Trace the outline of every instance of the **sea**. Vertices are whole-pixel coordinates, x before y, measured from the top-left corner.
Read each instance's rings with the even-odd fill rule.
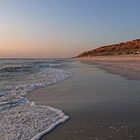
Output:
[[[64,80],[72,76],[72,73],[63,69],[62,70],[62,66],[66,64],[72,62],[68,59],[13,59],[1,59],[0,62],[0,138],[3,140],[18,140],[31,139],[33,140],[38,139],[45,133],[49,131],[57,125],[62,122],[68,119],[68,116],[60,110],[47,106],[48,107],[37,105],[33,102],[29,101],[25,96],[35,89],[49,86],[50,85],[55,84]]]

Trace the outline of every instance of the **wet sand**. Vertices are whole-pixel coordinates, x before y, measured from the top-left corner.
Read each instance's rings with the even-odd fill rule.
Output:
[[[64,67],[73,72],[73,76],[70,78],[62,82],[55,85],[50,86],[47,88],[39,89],[28,95],[28,99],[34,101],[38,104],[47,105],[61,109],[67,114],[69,115],[70,119],[65,123],[60,125],[52,131],[40,139],[43,140],[136,140],[140,139],[140,80],[128,80],[118,75],[111,74],[106,71],[99,68],[94,65],[85,64],[77,61]]]

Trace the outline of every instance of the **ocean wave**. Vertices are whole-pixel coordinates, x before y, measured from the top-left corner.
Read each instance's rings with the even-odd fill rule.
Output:
[[[24,97],[33,90],[37,88],[43,87],[47,86],[51,84],[54,84],[67,78],[71,76],[73,74],[69,72],[62,69],[50,68],[41,68],[40,71],[32,74],[28,75],[21,80],[14,80],[8,81],[4,87],[4,90],[0,92],[0,137],[1,137],[5,140],[20,140],[29,139],[36,140],[38,139],[44,134],[55,127],[58,124],[68,119],[68,115],[67,117],[61,110],[52,108],[50,107],[35,105],[35,103],[31,102],[27,99]]]
[[[0,69],[0,72],[20,72],[27,71],[31,70],[32,67],[31,66],[27,66],[23,65],[25,66],[21,65],[18,65],[14,66],[16,65],[12,65],[10,66],[6,66]]]

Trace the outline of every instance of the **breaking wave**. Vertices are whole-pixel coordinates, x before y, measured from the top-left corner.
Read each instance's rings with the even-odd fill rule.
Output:
[[[35,140],[39,139],[42,135],[48,132],[61,122],[63,122],[68,119],[68,116],[64,114],[61,110],[47,106],[35,105],[35,103],[29,101],[25,96],[33,90],[37,88],[49,86],[50,84],[54,84],[63,80],[71,76],[71,73],[65,70],[61,69],[54,68],[54,65],[56,68],[56,65],[60,65],[62,64],[55,63],[52,65],[43,61],[43,63],[42,64],[40,61],[34,62],[27,66],[24,61],[24,66],[19,64],[15,66],[15,65],[11,67],[8,66],[0,69],[0,72],[8,72],[11,74],[7,76],[5,74],[5,79],[1,80],[0,81],[0,137],[4,140],[24,140],[28,139]],[[32,68],[32,73],[25,73],[26,70],[31,70]],[[15,73],[22,72],[21,74],[17,75]],[[14,71],[15,75],[10,76]]]

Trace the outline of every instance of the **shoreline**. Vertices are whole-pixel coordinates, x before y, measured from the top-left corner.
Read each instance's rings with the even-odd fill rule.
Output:
[[[28,95],[28,99],[34,101],[39,104],[47,105],[62,109],[70,116],[70,120],[63,124],[59,126],[50,133],[45,134],[40,140],[57,140],[59,139],[64,140],[68,139],[79,140],[83,140],[87,139],[91,140],[95,139],[104,140],[110,140],[125,139],[123,138],[129,139],[129,135],[126,134],[126,126],[128,131],[132,134],[133,139],[140,139],[139,132],[140,128],[139,126],[140,122],[139,119],[140,115],[139,92],[139,81],[127,80],[121,77],[107,72],[99,68],[94,65],[88,65],[84,63],[80,63],[79,60],[73,64],[69,68],[73,73],[73,77],[70,78],[61,83],[51,86],[47,88],[37,90]]]
[[[129,80],[140,80],[140,58],[139,54],[138,56],[129,56],[131,55],[127,56],[125,55],[123,56],[104,56],[88,58],[88,57],[81,58],[77,58],[77,60],[82,61],[80,62],[96,65],[98,65],[98,67],[107,71],[107,72],[115,74],[120,75],[128,79]]]
[[[36,135],[37,136],[32,137],[31,140],[40,140],[40,138],[48,133],[54,129],[56,128],[54,127],[56,127],[62,123],[63,123],[69,119],[69,115],[68,117],[63,111],[56,108],[52,108],[54,107],[40,105],[40,107],[48,108],[52,111],[56,112],[56,114],[59,114],[58,119],[59,117],[58,121],[57,121],[51,125],[45,130],[44,130]]]
[[[1,94],[2,99],[1,97],[0,116],[0,126],[1,124],[0,131],[0,137],[1,137],[5,140],[11,140],[16,139],[21,140],[29,139],[34,140],[38,140],[46,133],[47,133],[53,129],[59,124],[64,122],[65,121],[69,118],[63,111],[54,107],[51,107],[47,105],[43,106],[42,104],[38,104],[38,105],[27,98],[25,97],[33,91],[44,87],[48,87],[47,88],[51,85],[56,84],[65,80],[71,76],[71,73],[62,69],[50,68],[46,68],[48,69],[43,69],[37,73],[32,75],[28,76],[29,80],[27,81],[22,80],[22,83],[15,82],[13,86],[10,86],[10,91],[6,94]],[[36,76],[36,79],[34,79],[34,76]]]

